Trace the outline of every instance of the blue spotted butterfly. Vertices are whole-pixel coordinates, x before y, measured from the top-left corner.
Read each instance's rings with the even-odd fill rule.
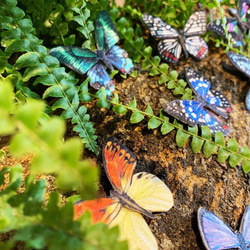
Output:
[[[206,33],[206,11],[197,11],[191,15],[184,27],[183,31],[178,31],[163,21],[158,17],[153,16],[148,14],[143,14],[142,18],[144,22],[148,28],[152,36],[161,40],[158,45],[158,51],[161,58],[167,62],[172,63],[177,63],[179,59],[182,48],[187,59],[190,55],[199,60],[203,59],[206,55],[208,51],[208,47],[205,41],[201,37],[197,36]]]
[[[238,13],[235,9],[229,8],[230,14],[235,18],[226,18],[226,24],[230,38],[231,42],[233,43],[234,47],[242,47],[244,46],[243,39],[243,33],[241,32],[245,32],[250,29],[250,0],[239,0]],[[226,39],[226,36],[222,21],[221,19],[218,19],[213,21],[207,26],[208,30],[214,31],[225,39]]]
[[[245,56],[240,54],[236,54],[232,52],[226,52],[227,56],[233,65],[240,71],[244,74],[250,79],[250,62],[249,58]],[[246,108],[249,112],[250,110],[250,89],[249,89],[246,95],[245,102]]]
[[[119,37],[116,30],[115,26],[110,17],[107,11],[99,12],[95,22],[95,35],[97,46],[97,50],[94,52],[88,49],[78,48],[80,47],[61,46],[54,48],[50,49],[50,55],[55,57],[63,64],[67,66],[73,70],[81,74],[87,73],[87,76],[90,77],[90,85],[95,88],[99,89],[103,86],[105,87],[106,93],[110,97],[115,89],[114,81],[110,77],[107,72],[104,66],[105,65],[108,69],[113,70],[115,66],[119,70],[124,74],[131,73],[133,69],[133,64],[126,51],[115,45],[119,41]]]
[[[165,106],[164,111],[179,120],[191,126],[199,125],[200,126],[208,126],[212,134],[214,134],[218,131],[222,131],[223,135],[227,135],[230,131],[228,125],[217,116],[214,114],[216,114],[226,119],[228,118],[228,113],[232,112],[232,108],[229,102],[225,96],[218,91],[214,90],[210,90],[211,84],[209,80],[194,70],[186,66],[185,71],[188,82],[196,96],[196,100],[176,100],[169,103]]]
[[[202,238],[202,240],[207,250],[212,250],[233,249],[250,250],[250,206],[248,205],[244,213],[241,223],[239,231],[235,232],[222,220],[217,216],[211,212],[202,207],[198,211],[198,224],[199,228]]]

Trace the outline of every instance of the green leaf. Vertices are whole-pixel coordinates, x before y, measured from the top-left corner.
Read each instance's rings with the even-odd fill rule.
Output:
[[[20,56],[14,65],[14,66],[17,70],[25,67],[32,66],[35,64],[39,63],[39,57],[37,52],[30,52],[26,53]]]
[[[169,124],[165,121],[164,122],[161,127],[161,132],[163,135],[167,134],[173,130],[175,128]]]
[[[208,141],[206,141],[203,147],[203,152],[206,158],[207,158],[213,154],[217,148],[218,147]]]
[[[152,53],[152,47],[149,46],[145,48],[143,52],[144,53],[144,57],[147,59],[150,59],[150,57]]]
[[[23,75],[23,80],[26,82],[32,77],[40,75],[46,75],[48,74],[47,69],[47,68],[46,64],[40,63],[37,64],[26,69]]]
[[[229,159],[229,163],[231,167],[235,167],[236,166],[242,161],[242,158],[233,153],[232,153]]]
[[[18,52],[31,52],[30,44],[28,40],[23,40],[19,39],[21,40],[15,40],[5,49],[5,53],[7,57],[10,57],[13,53]]]
[[[246,174],[247,173],[250,171],[250,160],[246,159],[244,159],[242,165],[243,170]]]
[[[154,116],[149,120],[148,125],[148,129],[154,129],[158,127],[163,123]]]
[[[131,115],[130,119],[130,123],[138,123],[144,119],[144,116],[137,110]]]
[[[19,108],[16,114],[16,118],[22,122],[26,127],[32,130],[37,126],[39,118],[40,118],[42,113],[45,108],[45,105],[41,101],[29,100],[27,103]]]
[[[145,112],[146,114],[152,116],[150,115],[154,115],[153,111],[149,103],[148,105]]]
[[[240,154],[248,158],[250,158],[250,151],[248,147],[244,146],[241,148],[241,153]]]
[[[106,100],[105,98],[100,98],[97,102],[97,106],[100,107],[107,108],[107,110],[110,106],[110,105]]]
[[[225,150],[221,147],[220,149],[219,147],[218,154],[218,160],[220,163],[225,162],[230,155],[230,152]]]
[[[177,146],[180,147],[184,146],[185,143],[190,136],[190,134],[188,134],[185,132],[179,129],[177,132],[176,137]]]
[[[202,133],[201,137],[206,139],[210,141],[212,140],[211,131],[210,130],[207,126],[203,126],[202,129]]]
[[[237,153],[238,151],[238,144],[236,140],[234,139],[230,139],[228,142],[228,149],[230,149],[232,151]]]
[[[135,109],[137,108],[137,103],[135,97],[134,98],[134,99],[129,105],[130,108]]]
[[[65,132],[65,125],[62,119],[58,117],[54,117],[50,119],[43,123],[43,126],[39,129],[38,134],[38,135],[41,139],[42,140],[47,143],[47,145],[53,149],[55,149],[61,146],[59,143],[63,138],[63,136]]]
[[[122,106],[122,104],[118,104],[118,105],[113,106],[113,111],[119,114],[124,114],[124,116],[127,112],[127,109]]]
[[[215,143],[219,144],[219,145],[224,147],[225,145],[225,139],[223,134],[221,133],[223,132],[217,131],[215,134]]]
[[[62,91],[62,89],[59,85],[55,85],[53,86],[52,86],[48,88],[47,89],[44,93],[43,95],[43,99],[45,99],[49,97],[65,97]]]
[[[195,136],[193,136],[191,143],[192,151],[193,149],[194,153],[198,153],[200,152],[204,142],[203,140]]]
[[[65,98],[61,98],[59,99],[53,104],[52,109],[53,111],[59,108],[66,110],[70,107],[70,105],[67,99]]]

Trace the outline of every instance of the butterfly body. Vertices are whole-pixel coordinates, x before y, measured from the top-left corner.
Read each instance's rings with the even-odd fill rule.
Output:
[[[228,115],[232,110],[231,106],[225,96],[219,92],[214,90],[210,90],[211,84],[209,80],[194,70],[186,66],[185,71],[187,80],[192,89],[195,94],[195,100],[176,100],[171,102],[165,106],[164,111],[169,114],[187,124],[190,126],[200,125],[201,126],[207,125],[210,129],[213,135],[216,131],[221,131],[225,136],[230,132],[229,128],[225,122],[215,115],[216,114],[226,119]]]
[[[134,211],[142,214],[152,219],[155,219],[155,216],[151,213],[144,209],[140,206],[130,197],[125,193],[120,193],[116,191],[112,190],[114,191],[111,191],[111,195],[112,197],[116,197],[122,205],[123,206]]]
[[[94,53],[92,50],[77,47],[63,46],[56,47],[51,49],[49,53],[53,56],[57,58],[60,62],[80,74],[84,74],[87,73],[87,76],[90,77],[90,85],[95,88],[100,89],[103,85],[106,90],[106,94],[110,97],[115,89],[114,81],[110,77],[106,71],[105,66],[110,70],[114,70],[114,67],[121,71],[123,74],[127,74],[131,73],[134,67],[132,61],[128,56],[127,52],[115,44],[119,41],[119,37],[116,30],[115,26],[111,19],[109,15],[106,11],[99,12],[95,22],[95,34],[97,49]]]
[[[153,16],[148,14],[143,14],[142,18],[144,22],[147,26],[152,36],[156,38],[161,39],[158,45],[158,51],[162,59],[168,62],[173,63],[177,63],[179,59],[182,49],[183,49],[186,59],[190,55],[199,60],[203,59],[206,55],[208,51],[208,48],[206,43],[201,37],[197,36],[206,32],[206,11],[197,11],[189,18],[183,29],[178,31],[163,21],[158,17]]]
[[[250,226],[249,228],[250,220],[250,206],[247,206],[242,219],[239,231],[234,232],[224,221],[214,214],[203,207],[199,208],[197,216],[198,218],[198,222],[199,230],[201,234],[202,240],[207,250],[215,250],[230,249],[235,248],[243,250],[250,250]]]
[[[172,194],[166,185],[158,178],[154,175],[144,172],[133,174],[136,166],[136,159],[132,152],[128,149],[115,138],[110,136],[105,145],[103,151],[104,165],[107,176],[114,189],[109,197],[105,197],[89,201],[85,201],[77,202],[74,207],[75,215],[75,219],[79,218],[86,210],[90,211],[92,220],[92,223],[102,222],[107,224],[111,227],[118,225],[120,230],[120,240],[128,240],[130,250],[134,249],[153,250],[158,248],[157,243],[145,220],[141,214],[153,219],[155,218],[151,212],[168,211],[173,205],[173,198]]]

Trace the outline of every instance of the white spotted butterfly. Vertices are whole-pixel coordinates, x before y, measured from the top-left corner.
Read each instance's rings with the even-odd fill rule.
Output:
[[[190,55],[199,60],[203,59],[206,55],[208,51],[208,47],[205,41],[201,37],[197,36],[206,33],[206,12],[202,10],[201,11],[197,11],[193,14],[190,17],[185,25],[183,30],[179,31],[173,28],[168,24],[164,22],[161,18],[157,17],[147,14],[143,14],[142,18],[144,22],[147,26],[152,36],[161,40],[158,45],[158,50],[161,58],[167,62],[172,63],[177,63],[179,59],[181,53],[182,47],[186,58]]]

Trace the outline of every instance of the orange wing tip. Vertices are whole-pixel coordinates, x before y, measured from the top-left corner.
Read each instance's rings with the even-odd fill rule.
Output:
[[[104,147],[103,153],[104,155],[106,172],[109,177],[111,181],[113,186],[114,186],[120,190],[122,190],[122,185],[121,181],[125,181],[124,185],[128,184],[129,186],[132,179],[132,177],[136,164],[136,158],[132,152],[121,143],[115,137],[111,136],[112,137],[109,137]],[[122,178],[124,180],[121,180],[121,176]]]
[[[91,220],[92,224],[99,223],[97,222],[102,222],[108,224],[108,218],[109,217],[105,216],[105,211],[107,207],[114,203],[114,202],[112,199],[108,198],[100,198],[102,199],[98,199],[87,201],[82,201],[75,203],[74,208],[74,220],[75,220],[81,217],[87,210],[90,211],[91,215]]]

